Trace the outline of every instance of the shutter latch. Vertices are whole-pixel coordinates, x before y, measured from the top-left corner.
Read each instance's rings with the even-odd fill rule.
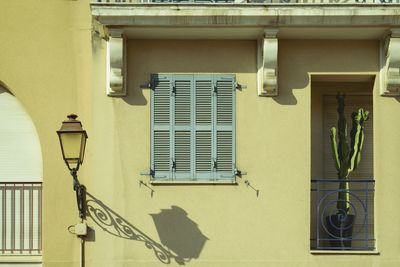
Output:
[[[148,172],[140,172],[140,175],[149,175],[154,178],[154,173],[155,173],[153,169],[150,168]]]
[[[172,171],[175,172],[176,172],[176,162],[174,159],[172,162]]]
[[[213,93],[217,94],[218,91],[217,86],[218,85],[214,84]]]
[[[171,95],[175,95],[176,93],[176,87],[175,83],[172,83],[171,81]]]
[[[245,85],[241,85],[236,82],[235,81],[235,85],[236,89],[243,90],[241,89],[245,89],[248,87]]]
[[[216,170],[217,168],[217,160],[214,159],[213,164],[213,169]]]
[[[149,88],[153,90],[154,88],[153,89],[153,85],[150,81],[149,83],[144,85],[140,85],[140,88],[143,89],[148,89]]]
[[[239,170],[236,168],[234,170],[234,174],[240,177],[243,175],[247,175],[247,172]]]

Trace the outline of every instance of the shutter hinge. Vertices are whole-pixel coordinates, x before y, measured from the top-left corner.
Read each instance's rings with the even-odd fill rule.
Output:
[[[234,170],[234,174],[240,177],[240,176],[245,175],[247,175],[247,172],[239,170],[236,168]]]
[[[236,82],[235,81],[235,85],[236,89],[242,90],[240,89],[245,89],[248,87],[246,85],[242,85]]]
[[[150,89],[154,90],[153,84],[150,82],[149,83],[144,85],[140,85],[141,90],[142,89],[146,89],[150,88]]]
[[[148,172],[140,172],[140,175],[149,175],[154,178],[154,173],[155,173],[153,169],[150,168]]]

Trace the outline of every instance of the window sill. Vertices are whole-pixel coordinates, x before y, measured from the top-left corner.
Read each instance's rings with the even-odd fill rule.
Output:
[[[310,250],[310,253],[314,255],[380,255],[380,252],[378,251],[372,251],[354,250],[343,251],[339,250]]]
[[[150,184],[155,185],[236,185],[239,184],[235,181],[150,181]]]
[[[42,255],[0,255],[0,263],[42,263]]]

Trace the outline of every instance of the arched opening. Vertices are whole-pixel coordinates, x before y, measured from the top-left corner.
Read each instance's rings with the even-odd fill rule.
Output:
[[[0,148],[0,182],[37,182],[42,181],[42,159],[40,143],[35,127],[31,119],[17,99],[10,92],[0,85]]]
[[[0,194],[0,230],[1,234],[0,247],[0,254],[40,254],[42,246],[41,236],[42,214],[42,156],[40,142],[34,125],[31,119],[21,104],[13,94],[0,83]]]

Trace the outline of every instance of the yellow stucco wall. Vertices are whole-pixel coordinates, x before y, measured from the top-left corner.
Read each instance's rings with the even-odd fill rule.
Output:
[[[66,115],[73,112],[79,114],[86,128],[90,128],[90,112],[91,62],[91,24],[90,9],[87,1],[20,1],[16,2],[0,1],[0,33],[1,37],[0,48],[0,81],[5,84],[23,105],[32,119],[36,127],[42,147],[43,161],[43,248],[43,258],[52,266],[72,266],[72,260],[77,265],[79,261],[79,244],[74,236],[70,235],[66,230],[68,226],[77,222],[76,200],[72,188],[72,180],[61,158],[58,138],[55,131],[59,129]],[[83,168],[80,174],[83,178],[88,169]]]
[[[379,42],[374,40],[347,41],[343,40],[279,40],[279,96],[274,98],[257,97],[256,84],[256,41],[235,41],[131,40],[127,41],[128,61],[128,97],[110,98],[105,95],[105,41],[91,34],[91,19],[88,1],[36,1],[34,10],[21,3],[4,1],[0,3],[0,33],[3,37],[0,43],[0,78],[22,103],[35,123],[42,147],[44,169],[43,266],[79,266],[80,246],[79,240],[67,231],[67,226],[79,222],[71,178],[61,158],[56,132],[67,113],[77,113],[89,135],[86,159],[78,175],[90,194],[124,220],[125,234],[103,224],[104,230],[89,217],[88,224],[95,230],[85,244],[86,266],[163,266],[152,250],[146,247],[144,242],[132,240],[127,229],[139,230],[157,243],[161,243],[151,215],[174,206],[181,208],[207,239],[198,257],[184,264],[191,266],[343,266],[398,266],[400,261],[398,254],[400,234],[396,227],[400,222],[395,207],[399,200],[397,174],[400,170],[396,160],[400,142],[397,136],[400,129],[395,120],[395,115],[400,113],[400,105],[397,99],[379,96],[378,76],[373,90],[375,154],[374,166],[376,183],[375,226],[379,255],[311,255],[309,246],[310,226],[311,126],[311,75],[379,74]],[[151,73],[234,73],[240,84],[248,85],[246,89],[237,92],[236,105],[236,141],[237,167],[249,174],[237,179],[238,185],[192,185],[150,186],[148,177],[138,175],[142,171],[147,171],[150,163],[150,89],[141,89],[140,85],[148,84]],[[245,185],[246,178],[260,193],[258,197],[253,189]],[[141,179],[155,192],[151,195],[150,189],[138,184]],[[178,265],[172,258],[170,266]]]

